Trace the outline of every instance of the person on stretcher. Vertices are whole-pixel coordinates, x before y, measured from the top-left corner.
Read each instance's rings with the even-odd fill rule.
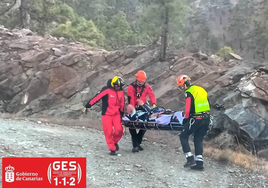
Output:
[[[150,121],[154,121],[159,114],[160,113],[151,113],[151,109],[150,106],[143,102],[143,101],[139,99],[138,98],[137,103],[142,110],[140,110],[136,111],[135,107],[133,105],[129,104],[126,109],[126,115],[127,119],[124,120],[136,121],[140,121],[145,122]]]
[[[123,120],[137,121],[144,122],[155,122],[162,125],[167,125],[171,122],[177,122],[182,123],[183,119],[183,112],[179,111],[171,115],[162,114],[162,112],[158,113],[151,113],[151,108],[147,104],[142,101],[138,99],[137,102],[137,104],[144,110],[140,111],[136,111],[134,105],[133,107],[130,103],[127,107],[126,110],[126,114]]]

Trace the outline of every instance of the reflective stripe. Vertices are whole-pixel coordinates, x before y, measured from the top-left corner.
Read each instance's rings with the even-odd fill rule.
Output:
[[[205,106],[205,105],[209,105],[209,103],[207,102],[205,103],[197,104],[198,107]]]
[[[202,155],[198,155],[195,157],[195,161],[203,161],[203,159]]]
[[[207,111],[210,111],[210,106],[207,97],[207,93],[202,87],[194,85],[193,85],[188,89],[185,91],[191,93],[194,98],[195,112],[195,114]]]

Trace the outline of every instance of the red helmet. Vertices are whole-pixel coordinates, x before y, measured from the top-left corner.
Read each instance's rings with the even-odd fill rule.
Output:
[[[179,86],[183,86],[188,79],[190,81],[191,80],[189,76],[185,75],[180,75],[177,79],[177,85]]]
[[[136,75],[136,79],[139,81],[145,82],[146,80],[146,73],[144,71],[140,70],[141,71],[138,71]]]

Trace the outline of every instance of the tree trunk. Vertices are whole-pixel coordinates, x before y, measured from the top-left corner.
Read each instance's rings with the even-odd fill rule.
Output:
[[[165,14],[164,23],[162,29],[161,39],[160,54],[160,61],[164,61],[166,58],[167,45],[168,33],[169,17],[169,11],[167,6],[165,9]]]
[[[11,13],[15,10],[19,9],[21,6],[21,0],[15,0],[13,4],[4,11],[5,12],[0,13],[0,16],[2,16],[2,15]]]
[[[20,9],[20,18],[21,26],[22,28],[29,29],[30,27],[30,19],[31,21],[30,15],[27,11],[26,6],[26,0],[21,0],[21,5],[19,9]]]
[[[262,51],[263,58],[266,59],[266,50],[267,44],[265,44]]]

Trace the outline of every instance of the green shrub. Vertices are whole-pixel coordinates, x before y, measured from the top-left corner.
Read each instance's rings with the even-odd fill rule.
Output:
[[[225,60],[227,60],[228,59],[230,55],[228,54],[233,53],[233,51],[231,47],[225,46],[221,48],[217,53],[217,55]]]
[[[68,21],[64,24],[60,24],[56,29],[52,30],[51,35],[57,37],[62,37],[87,44],[94,47],[99,46],[102,44],[105,38],[101,32],[97,29],[94,23],[90,20],[89,21],[81,17],[76,18],[73,22],[69,21]]]

